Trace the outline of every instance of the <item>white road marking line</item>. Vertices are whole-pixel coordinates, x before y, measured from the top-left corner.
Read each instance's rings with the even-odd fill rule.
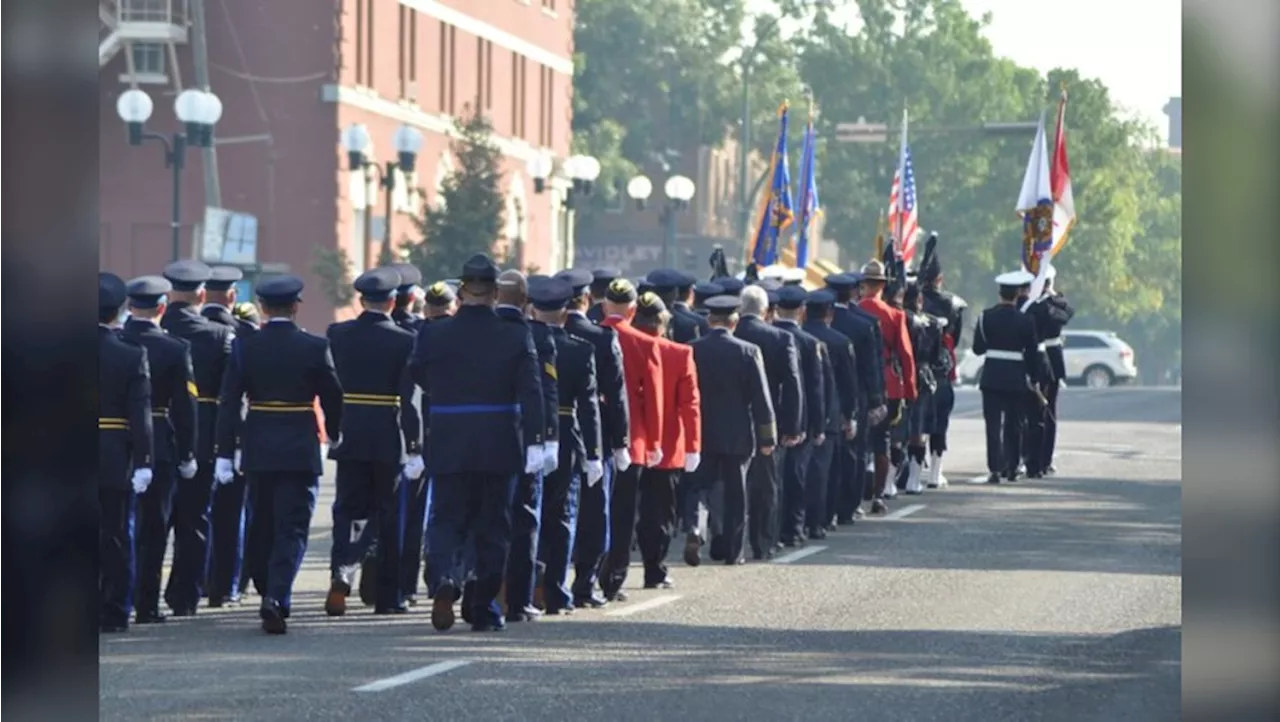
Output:
[[[430,665],[416,669],[394,676],[382,679],[354,688],[353,692],[378,692],[404,685],[451,671],[472,663],[466,660],[451,660]]]
[[[922,504],[915,504],[901,508],[882,517],[883,520],[899,520],[911,515],[925,508],[928,505]]]
[[[772,559],[772,564],[788,564],[818,553],[824,551],[829,547],[823,546],[809,546]]]
[[[966,481],[967,483],[977,485],[986,483],[989,475],[984,474],[975,476]]]
[[[607,611],[603,616],[618,617],[623,617],[628,616],[653,609],[677,601],[683,597],[680,595],[664,595],[635,604]]]

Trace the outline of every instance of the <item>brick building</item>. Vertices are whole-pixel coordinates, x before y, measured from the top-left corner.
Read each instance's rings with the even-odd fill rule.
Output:
[[[266,0],[113,0],[102,5],[100,129],[100,264],[126,277],[157,271],[170,257],[170,177],[157,146],[130,147],[114,106],[120,93],[135,84],[150,93],[156,106],[147,128],[165,133],[179,128],[171,107],[176,93],[204,76],[224,105],[213,152],[189,151],[181,198],[183,257],[200,257],[207,205],[253,217],[244,236],[256,242],[256,262],[301,275],[310,287],[300,321],[319,330],[336,316],[312,270],[316,248],[345,248],[357,274],[365,268],[365,198],[371,200],[373,239],[382,240],[385,227],[383,192],[349,169],[338,136],[353,122],[368,126],[378,162],[393,160],[392,135],[401,123],[418,127],[426,136],[414,172],[393,199],[391,238],[396,243],[415,232],[409,216],[434,201],[439,183],[454,168],[447,137],[452,117],[468,106],[481,107],[495,125],[496,142],[506,158],[507,227],[500,245],[519,240],[525,262],[548,270],[565,266],[572,252],[563,241],[569,221],[561,201],[569,183],[556,179],[538,195],[526,167],[538,153],[567,156],[571,139],[572,15],[570,0],[337,0],[289,3]],[[197,52],[204,37],[207,62]]]

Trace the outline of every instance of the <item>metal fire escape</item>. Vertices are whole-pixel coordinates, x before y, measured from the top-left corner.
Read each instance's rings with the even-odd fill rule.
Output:
[[[171,85],[175,94],[182,91],[184,87],[178,55],[178,45],[192,44],[193,87],[209,89],[208,63],[203,0],[99,0],[100,34],[100,70],[106,67],[120,51],[124,49],[125,71],[120,80],[134,87],[141,82]],[[215,146],[203,149],[206,206],[221,207]]]

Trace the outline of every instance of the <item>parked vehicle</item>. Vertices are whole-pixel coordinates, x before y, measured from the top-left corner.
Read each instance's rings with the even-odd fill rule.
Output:
[[[1064,363],[1066,373],[1065,384],[1071,386],[1083,386],[1091,388],[1104,388],[1119,384],[1128,384],[1136,381],[1138,373],[1135,365],[1133,349],[1113,332],[1096,330],[1063,330]],[[977,385],[980,381],[984,357],[967,351],[957,366],[957,375],[961,383]]]

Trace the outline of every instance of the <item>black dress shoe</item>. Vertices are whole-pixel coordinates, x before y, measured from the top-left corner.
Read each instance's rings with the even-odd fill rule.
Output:
[[[986,483],[989,484],[997,485],[1001,483],[1001,479],[1000,475],[995,473],[991,473],[988,477]]]
[[[196,615],[196,608],[194,607],[178,607],[172,609],[172,617],[191,617]]]
[[[819,540],[827,538],[827,530],[823,528],[816,528],[810,531],[810,538]]]
[[[625,602],[628,600],[628,596],[623,590],[618,590],[610,594],[606,594],[605,596],[607,600],[614,602]]]
[[[535,607],[527,606],[522,609],[515,612],[507,616],[507,621],[518,622],[530,622],[535,621],[544,614]]]
[[[1056,474],[1057,470],[1055,466],[1051,463],[1045,469],[1045,476]]]
[[[549,605],[544,612],[545,615],[550,616],[565,616],[573,614],[575,610],[575,606],[567,606],[561,607]]]
[[[731,566],[745,565],[746,561],[745,558],[740,557],[735,560],[727,560],[723,563],[726,565]]]
[[[852,520],[854,521],[865,518],[866,513],[860,506],[855,509],[853,513]]]
[[[828,531],[837,531],[839,527],[839,521],[829,523],[825,529]],[[852,523],[851,519],[848,523]]]
[[[406,595],[404,598],[404,603],[409,607],[415,607],[418,601],[416,595]]]
[[[407,614],[410,610],[406,604],[401,606],[376,606],[373,613],[376,615],[394,615]]]
[[[333,580],[325,599],[324,608],[326,614],[332,617],[343,616],[347,609],[347,597],[351,591],[350,585],[340,580]]]
[[[360,571],[359,594],[362,604],[371,607],[376,605],[378,568],[377,559],[374,553],[376,550],[371,549],[369,553],[362,562]]]
[[[695,567],[700,565],[700,553],[701,541],[698,535],[691,533],[686,536],[685,544],[683,554],[683,559],[688,566]]]
[[[259,614],[262,621],[262,628],[267,634],[276,635],[286,634],[287,628],[286,617],[280,605],[274,600],[265,596],[259,610]]]
[[[471,631],[476,632],[500,632],[505,631],[506,627],[505,622],[500,620],[487,620],[478,622],[471,623]]]
[[[573,604],[575,608],[583,608],[598,609],[607,606],[608,600],[601,596],[593,594],[585,597],[574,597]]]
[[[672,578],[668,576],[659,581],[653,582],[646,581],[644,585],[644,589],[670,589],[674,587],[674,582]]]
[[[136,612],[135,624],[143,625],[164,623],[168,617],[156,611],[148,611],[146,612]]]
[[[446,583],[438,588],[433,596],[431,620],[433,627],[438,631],[446,631],[452,628],[455,622],[454,606],[455,598],[455,590],[451,584]],[[466,615],[464,603],[464,619]]]
[[[874,499],[871,504],[871,515],[881,515],[887,513],[888,509],[887,505],[882,499]]]

